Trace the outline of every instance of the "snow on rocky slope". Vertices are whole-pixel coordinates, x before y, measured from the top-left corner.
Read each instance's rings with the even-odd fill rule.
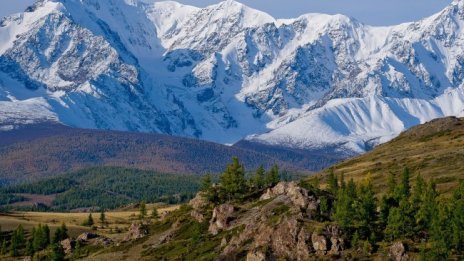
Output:
[[[372,27],[341,15],[308,14],[294,19],[277,20],[267,14],[230,0],[204,8],[191,7],[174,2],[156,2],[149,0],[41,0],[23,13],[4,18],[0,23],[0,118],[3,128],[10,128],[17,122],[26,122],[47,118],[78,127],[167,133],[230,144],[245,138],[249,141],[302,149],[338,147],[341,152],[360,153],[381,142],[385,142],[411,126],[442,116],[464,116],[464,0],[456,0],[438,14],[417,22],[388,27]]]

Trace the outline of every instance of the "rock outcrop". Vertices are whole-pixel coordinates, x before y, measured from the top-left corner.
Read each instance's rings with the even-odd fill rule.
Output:
[[[214,208],[212,217],[210,221],[210,225],[208,231],[213,235],[217,235],[220,231],[228,228],[228,225],[230,221],[233,216],[234,210],[234,206],[233,206],[229,204],[223,204]]]
[[[306,210],[310,216],[319,209],[319,200],[316,199],[315,196],[309,194],[308,190],[302,188],[295,182],[279,182],[275,187],[267,189],[267,191],[261,196],[260,200],[264,200],[272,198],[281,195],[287,196],[291,200],[292,204]]]
[[[191,200],[190,200],[189,204],[192,208],[192,210],[190,213],[191,217],[195,219],[197,222],[202,223],[205,219],[205,217],[203,213],[205,209],[209,204],[209,203],[202,192],[201,192],[196,195],[196,197]]]
[[[407,247],[404,243],[400,242],[395,242],[390,248],[388,255],[388,256],[390,260],[399,261],[406,261],[410,258],[409,257],[407,253]]]
[[[124,241],[128,241],[135,240],[145,237],[148,233],[146,229],[141,224],[137,224],[133,223],[130,227],[128,231],[128,232],[124,238]]]
[[[75,244],[76,241],[73,240],[69,238],[68,239],[62,240],[60,243],[66,255],[67,255],[71,254],[74,248]]]

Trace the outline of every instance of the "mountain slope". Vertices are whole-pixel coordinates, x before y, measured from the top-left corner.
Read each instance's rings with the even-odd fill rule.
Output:
[[[42,124],[28,125],[19,129],[0,133],[0,177],[2,183],[35,180],[50,176],[55,176],[68,171],[73,171],[95,166],[113,166],[135,168],[146,170],[152,170],[165,173],[194,174],[217,173],[221,171],[223,165],[230,161],[232,157],[237,156],[253,169],[263,164],[266,168],[278,163],[283,169],[305,171],[303,166],[281,160],[259,152],[192,139],[175,137],[166,135],[94,130],[76,129],[53,123],[40,123]]]
[[[410,129],[391,141],[384,144],[380,145],[371,151],[363,155],[340,163],[333,166],[334,173],[343,173],[346,179],[362,180],[370,173],[379,192],[386,191],[388,177],[392,173],[398,176],[402,172],[405,167],[409,168],[414,177],[419,174],[428,179],[435,179],[438,185],[438,189],[444,192],[448,192],[457,186],[459,181],[464,179],[464,166],[461,164],[464,160],[464,118],[459,118],[449,117],[431,121],[425,124],[414,127]]]
[[[451,116],[464,116],[464,53],[463,48],[464,0],[456,0],[442,11],[421,21],[388,27],[372,27],[341,15],[308,14],[294,19],[280,20],[231,0],[203,8],[197,8],[176,3],[130,0],[121,1],[75,0],[41,0],[23,13],[4,18],[0,23],[0,117],[5,129],[14,128],[15,124],[52,119],[74,127],[161,133],[198,138],[225,144],[232,144],[244,139],[250,142],[325,153],[329,151],[341,158],[364,152],[376,145],[389,140],[404,130],[438,117]]]

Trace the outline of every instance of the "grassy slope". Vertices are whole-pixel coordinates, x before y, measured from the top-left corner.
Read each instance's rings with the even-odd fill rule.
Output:
[[[353,179],[357,181],[364,179],[370,171],[376,188],[381,193],[386,189],[388,176],[392,173],[398,176],[406,166],[410,169],[413,177],[420,173],[425,179],[435,179],[441,192],[446,193],[451,189],[455,188],[459,181],[464,178],[464,118],[459,119],[450,117],[448,118],[438,119],[412,128],[393,140],[377,147],[373,150],[365,154],[349,160],[340,163],[332,166],[336,174],[344,173],[346,180]],[[316,175],[323,181],[327,176],[329,168]]]

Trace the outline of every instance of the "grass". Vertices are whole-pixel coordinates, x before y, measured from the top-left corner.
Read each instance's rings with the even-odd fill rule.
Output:
[[[333,166],[335,173],[339,175],[343,173],[346,180],[352,179],[356,182],[364,179],[371,173],[376,191],[380,194],[384,193],[389,175],[393,174],[399,176],[405,167],[409,168],[412,174],[412,178],[419,174],[423,177],[428,180],[434,179],[437,184],[437,189],[442,193],[449,196],[449,191],[457,187],[460,180],[464,179],[464,134],[464,120],[460,119],[456,121],[446,118],[412,128],[393,140],[377,147],[373,150],[356,158],[350,159]],[[311,178],[319,177],[324,183],[329,172],[329,168]]]

